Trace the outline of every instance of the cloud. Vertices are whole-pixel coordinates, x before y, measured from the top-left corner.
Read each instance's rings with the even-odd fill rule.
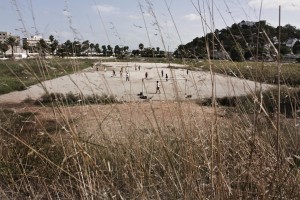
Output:
[[[100,12],[108,14],[118,14],[120,9],[119,8],[112,5],[106,4],[102,4],[104,5],[99,5],[93,6],[94,9],[98,9]]]
[[[182,18],[189,21],[197,21],[201,20],[201,17],[199,15],[192,13],[187,15],[186,15]]]
[[[62,12],[63,15],[67,17],[71,16],[71,13],[65,10]]]
[[[128,18],[133,19],[137,20],[135,19],[141,19],[141,16],[135,15],[129,15]]]
[[[298,0],[264,0],[262,6],[263,9],[278,9],[279,7],[280,4],[282,8],[282,9],[287,10],[300,10],[300,1]],[[249,6],[257,8],[260,8],[262,0],[250,0],[248,3]]]

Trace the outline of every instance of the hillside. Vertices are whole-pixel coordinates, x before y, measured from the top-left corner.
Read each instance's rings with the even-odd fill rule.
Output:
[[[173,53],[176,57],[193,58],[201,58],[209,56],[216,58],[230,58],[235,61],[247,60],[253,57],[256,58],[271,59],[275,57],[275,53],[274,46],[278,49],[279,43],[279,27],[274,27],[268,24],[266,21],[252,22],[241,21],[239,24],[233,23],[231,27],[227,27],[220,30],[216,29],[213,33],[208,33],[202,37],[197,37],[190,42],[184,45],[179,45],[177,50]],[[298,40],[300,37],[300,30],[289,24],[281,27],[280,41],[281,45],[281,55],[292,54],[300,54],[300,43]],[[210,51],[208,55],[206,44],[208,44]],[[211,49],[214,43],[214,51]]]

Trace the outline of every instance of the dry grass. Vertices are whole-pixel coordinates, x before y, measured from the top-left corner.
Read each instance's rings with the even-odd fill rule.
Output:
[[[300,199],[300,144],[298,110],[299,99],[286,92],[287,98],[282,98],[290,104],[291,115],[287,116],[284,112],[280,113],[280,93],[275,97],[264,96],[259,88],[242,101],[235,101],[235,108],[218,106],[214,89],[210,103],[211,107],[201,106],[192,101],[156,101],[101,105],[91,105],[89,101],[72,107],[63,101],[58,103],[50,98],[50,107],[26,104],[14,105],[2,105],[0,111],[0,199],[7,199]],[[216,62],[208,59],[207,66],[211,73],[212,88],[214,88],[215,72],[230,73],[258,81],[257,86],[262,82],[273,80],[273,69],[270,78],[255,79],[249,67],[243,68],[232,62]],[[191,1],[201,18],[204,32],[214,32],[214,22],[210,25],[206,18],[214,18],[213,8],[208,3]],[[159,36],[164,46],[164,39],[157,16],[151,2],[146,0],[143,5],[152,18],[156,27],[159,31]],[[47,69],[42,67],[44,62],[40,62],[43,77],[46,81]],[[294,84],[284,81],[292,85],[298,85],[298,77],[292,76]],[[211,34],[214,38],[207,38],[218,44],[218,38]],[[264,102],[263,98],[270,98],[273,105]],[[76,71],[76,64],[72,64],[70,70]],[[235,68],[228,67],[227,63],[231,63]],[[146,13],[140,5],[142,15]],[[176,82],[174,82],[174,93],[176,93]],[[207,12],[212,16],[202,16]],[[30,74],[35,77],[34,69]],[[168,7],[169,15],[173,11]],[[207,45],[207,53],[211,51]],[[272,112],[266,108],[273,108]]]
[[[282,154],[279,166],[277,164],[274,129],[266,116],[260,115],[257,121],[255,139],[252,138],[253,115],[243,115],[233,112],[228,108],[218,108],[218,124],[219,146],[213,146],[215,154],[211,154],[211,128],[215,115],[212,108],[199,106],[192,102],[150,102],[148,103],[137,103],[46,108],[36,107],[30,107],[26,109],[2,110],[1,143],[1,159],[0,164],[1,188],[3,197],[8,199],[31,198],[51,198],[49,197],[80,199],[179,199],[183,198],[192,199],[214,198],[218,189],[223,199],[243,199],[282,198],[295,199],[299,198],[299,158],[297,158],[299,145],[296,129],[292,128],[292,121],[287,119],[283,120],[283,131],[281,143]],[[212,160],[220,159],[220,165],[210,169]],[[211,169],[214,174],[211,181]]]

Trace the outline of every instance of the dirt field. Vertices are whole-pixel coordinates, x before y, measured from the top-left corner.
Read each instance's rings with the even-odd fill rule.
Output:
[[[151,102],[134,102],[106,105],[88,105],[64,107],[43,107],[19,104],[17,106],[13,105],[6,105],[6,109],[12,109],[17,113],[32,113],[32,117],[24,122],[24,127],[33,125],[39,127],[42,133],[46,130],[51,134],[63,133],[66,137],[73,137],[69,134],[77,133],[79,137],[88,138],[89,141],[100,141],[103,139],[117,139],[128,138],[128,134],[133,133],[150,134],[156,132],[160,129],[165,133],[178,133],[191,132],[197,130],[195,129],[204,131],[210,128],[214,114],[214,110],[210,107],[202,107],[191,101],[178,102],[170,101],[166,102],[160,101],[153,101]],[[226,110],[222,108],[218,108],[218,116],[220,119],[219,124],[223,121],[222,117],[226,114]]]
[[[171,68],[165,63],[149,63],[117,62],[104,62],[102,63],[95,63],[94,66],[83,71],[44,82],[40,84],[34,85],[23,91],[18,91],[0,96],[0,103],[19,103],[27,99],[31,99],[35,100],[48,91],[48,92],[61,93],[65,94],[70,92],[74,94],[88,95],[95,94],[113,94],[118,100],[125,101],[142,101],[138,95],[142,92],[147,99],[158,100],[170,100],[191,98],[192,99],[210,97],[212,92],[212,83],[210,73],[202,71],[187,71],[186,66],[177,64],[170,64]],[[215,88],[217,97],[232,96],[242,95],[253,91],[255,86],[254,82],[222,75],[216,75],[215,79],[216,83]],[[156,94],[156,90],[157,81],[159,81],[161,94]],[[129,81],[126,81],[126,70],[128,74]],[[263,85],[264,89],[268,86]],[[115,70],[115,76],[112,74]],[[146,72],[149,75],[145,77]],[[121,75],[120,71],[124,72]]]

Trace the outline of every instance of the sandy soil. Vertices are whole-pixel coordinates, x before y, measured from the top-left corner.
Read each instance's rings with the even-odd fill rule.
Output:
[[[210,73],[201,71],[187,71],[185,66],[177,64],[171,64],[172,68],[168,68],[169,64],[161,63],[106,62],[101,63],[97,63],[92,67],[77,73],[46,81],[41,84],[34,85],[23,91],[18,91],[0,96],[0,103],[19,103],[28,98],[35,100],[45,93],[45,91],[65,94],[71,92],[75,94],[91,95],[92,94],[101,94],[105,93],[114,95],[117,99],[125,101],[143,101],[138,94],[142,93],[147,99],[158,100],[170,100],[191,98],[195,99],[199,98],[210,97],[212,92],[212,83]],[[222,75],[216,75],[216,97],[233,96],[245,94],[251,92],[255,86],[254,82],[226,76]],[[161,94],[156,94],[156,86],[158,80],[160,84]],[[129,81],[126,81],[126,70],[129,74]],[[117,73],[113,77],[113,69]],[[148,77],[144,78],[147,71]],[[119,72],[123,70],[122,76]],[[168,79],[165,78],[167,73]]]
[[[210,126],[213,122],[214,113],[214,109],[210,107],[203,107],[198,105],[191,101],[178,102],[170,101],[151,101],[147,102],[129,102],[120,104],[102,105],[88,105],[64,107],[45,107],[26,105],[12,108],[15,113],[19,113],[30,112],[34,114],[34,118],[28,119],[24,126],[35,126],[40,130],[41,134],[46,131],[51,134],[62,134],[66,137],[73,137],[73,133],[82,138],[87,138],[91,142],[100,141],[104,139],[117,139],[130,138],[130,134],[138,133],[146,136],[152,133],[158,133],[159,128],[164,133],[180,133],[180,134],[196,132],[200,130],[209,132]],[[219,123],[223,123],[227,124],[228,118],[222,116],[226,116],[226,109],[222,108],[218,108],[217,114]]]

